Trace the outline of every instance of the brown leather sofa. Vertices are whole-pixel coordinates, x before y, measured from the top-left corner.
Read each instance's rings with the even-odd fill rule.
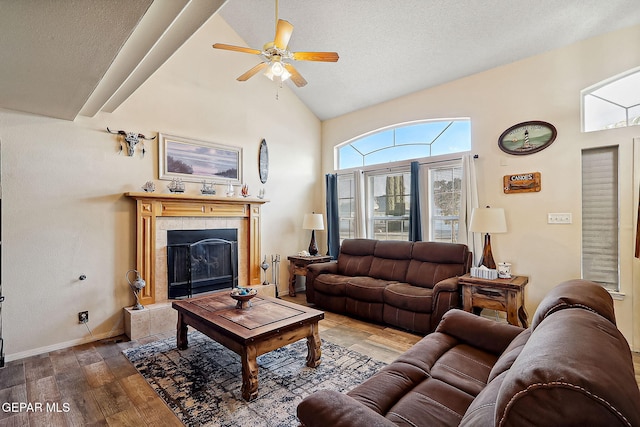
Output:
[[[297,415],[304,426],[503,426],[640,426],[640,393],[635,378],[632,357],[628,343],[616,327],[612,297],[600,285],[582,280],[573,280],[559,285],[546,296],[537,309],[530,328],[524,329],[457,310],[447,311],[435,332],[425,337],[395,361],[346,394],[324,390],[310,395],[298,405]]]
[[[309,265],[306,280],[306,302],[315,303],[318,307],[337,313],[343,313],[374,322],[387,324],[420,333],[432,332],[444,313],[454,307],[460,307],[460,295],[457,277],[469,272],[471,264],[471,253],[466,245],[434,242],[382,241],[370,239],[344,239],[337,261]]]

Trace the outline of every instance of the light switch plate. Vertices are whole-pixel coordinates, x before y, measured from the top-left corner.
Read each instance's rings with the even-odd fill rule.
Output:
[[[570,213],[548,213],[548,224],[571,224],[572,222],[572,214]]]

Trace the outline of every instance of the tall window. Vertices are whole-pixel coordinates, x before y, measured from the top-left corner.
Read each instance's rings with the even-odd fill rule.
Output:
[[[619,291],[619,282],[618,267],[619,263],[618,224],[618,147],[605,147],[601,148],[583,150],[582,155],[582,278],[602,284],[606,288],[612,291]]]
[[[405,124],[370,133],[339,146],[336,150],[336,168],[344,172],[338,174],[338,187],[340,230],[340,239],[364,237],[382,240],[409,240],[409,215],[411,199],[410,188],[410,161],[417,160],[424,164],[432,164],[427,168],[422,168],[428,178],[426,182],[426,193],[421,195],[422,210],[429,213],[429,221],[423,221],[423,240],[455,242],[457,237],[461,192],[461,163],[459,159],[452,162],[441,163],[443,159],[451,159],[451,154],[470,150],[470,119],[454,119]],[[355,203],[360,196],[358,191],[364,192],[365,206],[364,213],[359,214]],[[353,170],[362,170],[364,186],[356,184]],[[355,223],[361,221],[366,225],[364,229],[365,235],[359,235]],[[392,167],[380,165],[393,163]]]

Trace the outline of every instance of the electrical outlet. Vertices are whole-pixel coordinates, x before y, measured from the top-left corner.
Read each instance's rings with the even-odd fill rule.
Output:
[[[89,319],[88,311],[83,311],[78,313],[78,319],[79,323],[87,323]]]
[[[571,224],[572,222],[572,214],[570,213],[548,213],[548,224]]]

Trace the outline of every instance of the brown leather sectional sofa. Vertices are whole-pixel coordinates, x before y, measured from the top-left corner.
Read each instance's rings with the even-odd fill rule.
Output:
[[[559,285],[546,296],[537,309],[530,328],[524,329],[457,310],[447,312],[434,333],[428,335],[396,360],[363,383],[345,394],[332,391],[319,391],[305,398],[298,406],[297,415],[304,426],[496,426],[640,426],[640,393],[635,378],[632,357],[628,343],[616,327],[613,302],[609,293],[597,284],[581,280],[573,280]]]
[[[420,333],[432,332],[444,313],[454,307],[460,307],[460,295],[457,277],[466,274],[471,268],[471,254],[466,245],[434,242],[382,241],[370,239],[344,239],[337,262],[309,264],[306,279],[306,300],[332,312],[343,313],[374,322],[387,324]]]

